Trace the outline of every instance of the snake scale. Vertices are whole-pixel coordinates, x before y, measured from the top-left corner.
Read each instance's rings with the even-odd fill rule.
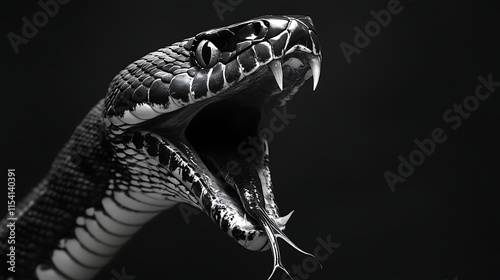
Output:
[[[321,53],[318,38],[311,19],[306,16],[263,16],[239,23],[206,31],[148,54],[129,65],[112,80],[105,97],[97,103],[78,126],[54,161],[48,174],[21,203],[16,224],[16,273],[1,272],[2,279],[82,279],[92,279],[113,257],[120,248],[146,223],[159,213],[180,203],[187,203],[203,211],[226,234],[247,249],[255,251],[272,250],[274,264],[270,279],[277,268],[287,272],[282,263],[277,238],[281,238],[300,252],[312,256],[298,248],[283,232],[290,215],[280,216],[273,193],[269,168],[268,144],[264,133],[260,133],[272,114],[272,109],[283,106],[311,76],[315,90],[320,75]],[[0,231],[0,259],[5,264],[8,250],[6,223],[4,218]],[[241,144],[250,136],[257,138],[257,152],[251,156],[242,151]]]

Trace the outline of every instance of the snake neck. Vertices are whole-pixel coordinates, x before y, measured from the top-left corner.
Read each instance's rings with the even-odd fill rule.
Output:
[[[129,175],[128,171],[114,159],[111,146],[104,136],[101,119],[104,103],[102,99],[87,115],[74,132],[65,146],[56,157],[48,174],[21,203],[17,208],[16,237],[16,244],[0,243],[0,262],[7,262],[7,254],[10,250],[10,246],[14,245],[16,257],[15,270],[14,279],[91,279],[108,263],[119,249],[143,224],[170,204],[161,203],[140,193],[128,192],[127,184]],[[6,218],[0,228],[0,240],[7,240]]]

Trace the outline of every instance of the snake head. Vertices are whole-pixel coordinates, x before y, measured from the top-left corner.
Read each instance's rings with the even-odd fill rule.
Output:
[[[298,249],[282,232],[290,216],[281,216],[275,201],[269,168],[268,140],[265,133],[269,126],[276,127],[276,123],[270,122],[278,109],[295,95],[307,79],[313,78],[313,90],[317,86],[320,74],[321,52],[317,35],[311,19],[306,16],[263,16],[248,21],[206,31],[151,53],[129,65],[115,77],[111,83],[106,97],[103,118],[113,148],[115,160],[123,166],[124,174],[119,174],[121,187],[114,190],[120,192],[141,193],[166,208],[176,203],[188,203],[203,211],[226,233],[247,249],[261,251],[272,248],[276,267],[282,268],[276,237],[281,237]]]

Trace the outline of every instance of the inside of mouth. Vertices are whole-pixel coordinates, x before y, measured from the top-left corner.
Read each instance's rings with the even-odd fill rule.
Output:
[[[186,129],[185,134],[186,139],[199,154],[202,155],[210,150],[225,154],[235,154],[239,144],[251,137],[255,137],[261,118],[261,108],[245,104],[245,100],[240,100],[235,98],[231,98],[210,104],[197,113]]]
[[[262,119],[265,97],[255,93],[251,95],[243,92],[236,96],[210,104],[199,111],[186,128],[185,137],[212,175],[219,181],[219,185],[231,196],[248,212],[247,204],[253,202],[239,193],[238,188],[251,183],[256,183],[254,187],[262,189],[259,176],[256,168],[258,160],[262,158],[262,143],[258,138],[258,130]],[[253,154],[243,151],[251,148]]]

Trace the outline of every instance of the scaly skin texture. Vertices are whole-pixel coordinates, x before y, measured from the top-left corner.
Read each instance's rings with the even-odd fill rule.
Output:
[[[34,279],[34,272],[38,264],[50,264],[50,255],[61,238],[71,235],[75,225],[77,217],[83,214],[87,208],[98,203],[107,187],[111,175],[111,170],[120,168],[113,159],[110,146],[103,134],[103,125],[101,116],[104,103],[102,99],[88,114],[77,127],[65,146],[60,152],[53,163],[49,173],[41,182],[17,207],[17,215],[18,219],[15,223],[16,239],[15,249],[16,257],[15,273],[10,274],[17,280],[28,279]],[[4,266],[7,261],[7,255],[10,245],[5,242],[9,233],[6,226],[7,220],[3,219],[0,228],[0,261]],[[0,272],[0,279],[6,279],[8,271],[3,268]]]

